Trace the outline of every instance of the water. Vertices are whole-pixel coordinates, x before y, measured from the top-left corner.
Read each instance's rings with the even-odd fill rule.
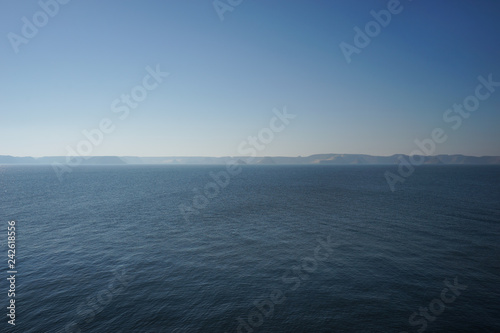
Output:
[[[200,211],[186,220],[179,209],[179,205],[192,203],[196,191],[212,181],[208,173],[224,170],[222,166],[98,166],[76,168],[61,184],[50,166],[1,166],[0,171],[0,220],[6,230],[8,220],[15,219],[17,224],[16,327],[10,328],[4,315],[0,331],[31,332],[293,332],[460,332],[500,332],[500,168],[492,166],[421,166],[395,193],[391,192],[383,176],[386,166],[247,166]],[[440,299],[447,279],[453,285],[455,277],[462,288],[453,293],[445,289],[446,304]],[[8,283],[4,282],[0,291],[3,310],[6,314]],[[426,320],[418,311],[431,305],[435,307]],[[6,233],[0,240],[7,263]],[[408,318],[415,312],[412,324]]]

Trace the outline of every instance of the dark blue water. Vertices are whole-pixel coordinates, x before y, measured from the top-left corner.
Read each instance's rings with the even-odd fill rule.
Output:
[[[500,332],[500,168],[483,166],[422,166],[393,194],[383,176],[387,166],[247,166],[187,221],[178,206],[192,204],[196,191],[212,181],[208,174],[226,169],[218,166],[160,166],[78,167],[60,183],[51,167],[1,166],[0,171],[0,228],[5,231],[0,239],[5,269],[0,272],[3,315],[0,331],[33,332],[418,332]],[[7,221],[14,219],[17,227],[16,326],[7,325]]]

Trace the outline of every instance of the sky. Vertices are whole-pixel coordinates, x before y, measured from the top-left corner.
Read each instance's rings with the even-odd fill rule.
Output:
[[[500,88],[492,84],[479,88],[481,99],[475,97],[480,75],[487,81],[500,82],[500,2],[492,0],[456,1],[411,0],[369,1],[286,0],[154,1],[40,0],[0,0],[0,155],[29,156],[64,156],[72,153],[99,156],[239,156],[252,144],[250,137],[256,137],[259,156],[306,156],[318,153],[342,153],[380,155],[409,154],[419,147],[414,140],[432,140],[433,129],[441,128],[447,139],[443,142],[436,142],[431,154],[500,155]],[[447,110],[466,100],[473,111],[462,113]],[[290,116],[284,120],[274,119],[284,109]]]

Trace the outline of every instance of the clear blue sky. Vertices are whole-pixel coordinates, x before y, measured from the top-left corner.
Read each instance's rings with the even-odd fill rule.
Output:
[[[81,130],[96,128],[103,117],[111,119],[116,127],[93,151],[92,155],[181,156],[238,156],[237,147],[244,140],[269,125],[273,108],[287,107],[288,112],[297,115],[285,130],[277,134],[259,155],[303,156],[318,153],[361,153],[377,155],[407,154],[415,149],[414,140],[427,138],[435,127],[442,127],[450,137],[437,147],[436,154],[500,155],[500,86],[455,132],[443,119],[443,113],[455,103],[460,103],[476,89],[478,76],[492,74],[495,81],[500,81],[500,2],[492,0],[459,1],[401,0],[402,9],[359,54],[353,54],[349,65],[339,46],[340,42],[353,43],[355,25],[362,28],[373,19],[369,11],[387,9],[387,1],[244,0],[220,19],[211,1],[130,1],[72,0],[59,8],[59,12],[15,53],[7,34],[11,32],[22,36],[23,16],[33,23],[33,15],[41,10],[39,3],[32,0],[14,1],[0,0],[0,41],[0,154],[22,156],[67,155],[66,146],[75,147],[84,137]],[[142,82],[147,66],[157,66],[170,75],[122,121],[110,108],[112,102]]]

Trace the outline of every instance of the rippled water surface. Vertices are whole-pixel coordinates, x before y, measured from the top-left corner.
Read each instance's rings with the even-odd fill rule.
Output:
[[[199,214],[182,215],[179,205],[193,205],[193,199],[212,181],[211,174],[225,170],[224,166],[102,166],[76,168],[60,183],[50,166],[1,166],[0,170],[1,220],[7,230],[7,220],[15,219],[17,228],[16,326],[12,331],[5,316],[0,331],[35,332],[418,332],[500,332],[500,168],[483,166],[421,166],[395,193],[391,192],[384,178],[385,166],[245,166],[224,188],[212,186],[208,202],[196,202]],[[8,284],[4,279],[1,303],[6,314]],[[0,241],[7,262],[6,232]]]

